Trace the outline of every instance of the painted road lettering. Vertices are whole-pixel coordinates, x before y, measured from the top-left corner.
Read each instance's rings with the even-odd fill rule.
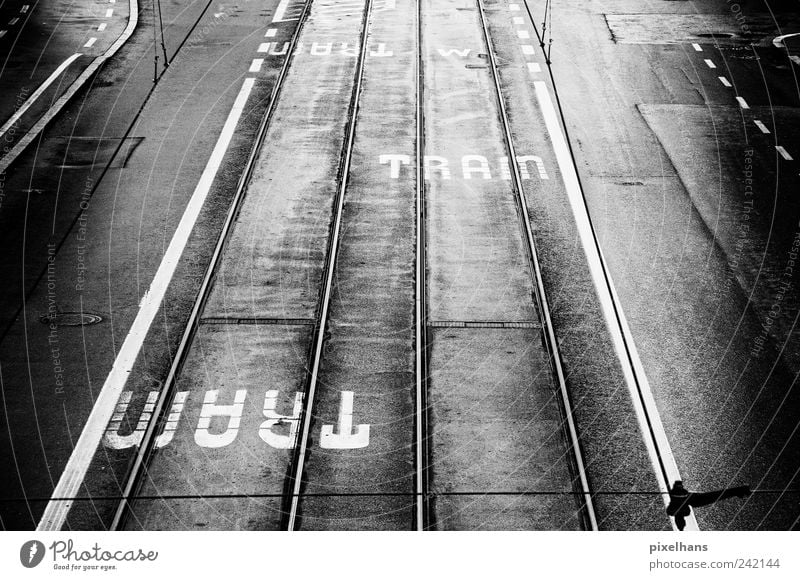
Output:
[[[267,390],[265,397],[263,413],[267,420],[262,423],[259,429],[259,435],[264,442],[277,449],[290,449],[295,446],[299,427],[299,422],[302,409],[303,394],[299,392],[295,394],[295,400],[292,415],[283,415],[276,413],[277,400],[279,392],[275,390]],[[289,432],[286,436],[275,432],[273,429],[282,425],[289,425]]]
[[[205,393],[199,419],[194,434],[196,444],[205,448],[222,448],[234,442],[238,434],[245,409],[247,389],[240,389],[235,392],[233,404],[218,404],[219,390],[210,390]],[[137,420],[129,414],[133,396],[132,391],[123,391],[102,439],[104,447],[114,450],[126,450],[140,445],[158,399],[159,391],[149,391]],[[263,407],[264,420],[259,426],[258,435],[270,447],[283,450],[291,449],[296,445],[304,395],[296,391],[291,415],[278,412],[279,390],[266,390]],[[329,449],[357,449],[369,446],[370,424],[353,425],[354,395],[353,391],[343,391],[341,395],[337,425],[322,425],[320,433],[320,446]],[[170,444],[173,440],[188,400],[189,391],[181,391],[176,394],[162,432],[155,440],[155,448],[160,449]],[[136,425],[128,434],[122,434],[129,428],[122,426],[136,421]],[[222,422],[211,425],[215,417]]]
[[[334,425],[323,425],[321,429],[320,447],[327,449],[354,449],[367,447],[369,443],[370,424],[358,424],[353,431],[353,409],[354,393],[350,391],[342,391],[340,402],[338,422],[338,433],[334,433]]]
[[[507,156],[497,158],[494,174],[488,157],[477,155],[466,155],[461,158],[461,174],[464,180],[475,178],[489,180],[498,172],[502,180],[511,180],[511,173]],[[550,179],[542,160],[539,156],[527,155],[517,155],[516,160],[522,180],[531,180],[533,173],[543,180]],[[433,155],[425,155],[424,160],[425,179],[431,179],[434,175],[444,180],[448,180],[452,178],[451,164],[447,158]],[[389,165],[390,178],[395,179],[400,178],[403,166],[411,166],[411,156],[400,154],[381,154],[378,159],[380,165]]]

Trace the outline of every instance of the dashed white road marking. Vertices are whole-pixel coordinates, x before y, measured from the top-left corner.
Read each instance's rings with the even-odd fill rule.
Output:
[[[97,40],[97,38],[95,37],[91,37],[85,44],[84,46],[85,48],[89,48],[93,46]]]
[[[264,61],[264,59],[254,59],[251,64],[249,68],[249,72],[251,72],[255,73],[260,72]]]
[[[740,96],[737,96],[736,99],[742,109],[748,109],[750,108],[748,104],[744,98]]]
[[[509,10],[512,11],[520,11],[520,5],[515,3],[511,4],[509,4]]]
[[[529,39],[530,37],[530,33],[526,30],[518,30],[517,32],[518,38],[523,39]]]
[[[256,52],[263,53],[268,53],[272,44],[271,42],[269,43],[261,43],[258,48]]]
[[[114,9],[107,9],[105,15],[106,18],[109,18],[113,16]]]
[[[800,65],[800,56],[795,55],[791,55],[789,58],[796,64]]]
[[[792,162],[793,158],[783,146],[776,146],[776,149],[781,156],[786,160]]]
[[[534,73],[540,73],[541,71],[541,67],[539,63],[535,62],[528,62],[527,65],[529,72]]]
[[[692,45],[695,51],[700,52],[704,51],[703,50],[702,47],[698,44],[697,43],[693,43]]]
[[[265,34],[265,37],[275,37],[277,32],[277,29],[273,28],[271,28],[267,30]]]
[[[20,13],[24,14],[27,13],[30,6],[26,4],[27,5],[23,5],[20,10]]]
[[[592,278],[615,349],[621,365],[642,433],[650,433],[653,437],[645,436],[644,439],[655,474],[662,474],[662,467],[666,479],[673,481],[682,479],[661,420],[649,383],[624,312],[619,306],[619,300],[601,249],[595,242],[594,235],[580,184],[565,137],[562,131],[559,118],[545,81],[534,81],[536,95],[555,154],[578,230],[580,240],[588,261]],[[666,481],[660,475],[656,477],[665,505],[670,503]],[[687,520],[686,530],[698,530],[696,519],[691,515]]]
[[[732,86],[731,84],[726,77],[722,76],[719,77],[719,79],[722,84],[727,87],[731,87]]]
[[[705,62],[709,68],[714,69],[716,69],[716,66],[713,61],[709,59],[705,59]]]
[[[12,26],[16,24],[19,20],[18,16],[10,20],[8,24]]]
[[[252,78],[246,78],[238,94],[198,183],[192,195],[149,288],[140,302],[136,317],[118,353],[65,468],[51,498],[74,498],[83,482],[90,463],[100,443],[150,328],[160,309],[167,290],[217,174],[256,80]],[[69,500],[49,501],[37,530],[61,530],[73,501]]]
[[[6,35],[7,31],[5,30],[0,30],[0,38],[1,38]]]
[[[513,23],[516,25],[523,25],[524,23],[524,19],[521,17],[513,17]]]
[[[521,45],[522,50],[524,55],[533,55],[535,54],[535,50],[533,46],[531,45]]]
[[[27,111],[39,98],[45,91],[70,65],[74,61],[81,56],[81,53],[75,53],[58,66],[56,70],[46,79],[22,105],[7,122],[0,127],[0,137],[3,137],[10,128],[16,124],[19,120]]]
[[[104,22],[100,24],[97,29],[99,31],[103,31],[106,29],[107,25],[108,24]]]
[[[759,120],[754,120],[754,124],[759,128],[762,133],[766,134],[770,134],[770,130]]]

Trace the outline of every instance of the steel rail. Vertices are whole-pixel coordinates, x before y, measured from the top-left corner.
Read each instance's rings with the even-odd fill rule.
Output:
[[[290,469],[290,502],[286,526],[288,531],[294,531],[297,525],[300,497],[313,410],[324,342],[340,236],[345,194],[347,186],[355,137],[367,50],[368,35],[372,11],[373,0],[366,0],[364,11],[361,43],[350,107],[350,117],[340,163],[339,182],[335,202],[335,211],[326,260],[326,270],[317,327],[315,333],[310,376],[303,400],[300,423],[299,444],[295,449],[295,458]]]
[[[415,396],[415,530],[420,531],[425,530],[429,522],[428,491],[427,398],[427,339],[426,324],[427,316],[426,293],[426,225],[424,167],[424,67],[422,21],[422,4],[424,0],[418,0],[416,19],[416,46],[417,50],[415,103],[416,107],[416,145],[415,149],[416,163],[416,250],[415,293]]]
[[[536,247],[518,165],[516,161],[516,153],[499,77],[496,55],[489,33],[483,0],[477,0],[478,10],[495,88],[496,96],[512,178],[512,183],[529,253],[529,260],[535,280],[536,293],[543,330],[545,334],[545,343],[550,353],[551,363],[555,371],[571,444],[581,486],[581,494],[584,500],[583,511],[590,529],[594,531],[598,530],[598,526],[591,493],[585,468],[582,447],[577,432],[559,348],[552,321]]]
[[[164,421],[164,412],[174,396],[174,390],[184,362],[196,333],[200,318],[209,297],[212,285],[236,218],[245,196],[245,191],[250,181],[258,155],[262,147],[280,96],[281,90],[289,70],[300,34],[307,18],[312,0],[306,0],[297,25],[291,39],[287,55],[277,77],[271,93],[267,108],[256,132],[256,139],[249,153],[244,170],[237,183],[237,187],[211,258],[168,373],[161,390],[139,447],[126,476],[123,492],[110,527],[111,530],[117,530],[124,524],[129,514],[131,503],[135,500],[142,483],[142,474],[146,471],[157,435],[162,429]]]

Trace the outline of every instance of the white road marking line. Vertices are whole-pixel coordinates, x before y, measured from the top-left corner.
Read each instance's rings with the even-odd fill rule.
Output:
[[[106,29],[107,25],[108,24],[104,22],[99,25],[97,30],[99,31],[103,31]]]
[[[692,45],[695,51],[700,52],[704,51],[703,50],[702,47],[698,44],[697,43],[693,43]]]
[[[714,69],[716,69],[716,66],[713,61],[709,59],[705,59],[705,62],[709,68]]]
[[[796,64],[800,65],[800,56],[795,55],[791,55],[789,58]]]
[[[237,126],[255,82],[254,78],[246,78],[233,105],[210,157],[151,283],[150,287],[140,301],[138,313],[119,351],[85,425],[36,530],[58,531],[63,525],[73,502],[69,499],[56,500],[51,498],[74,498],[83,482],[90,463],[98,447],[153,321],[157,314],[179,262]]]
[[[254,59],[251,64],[248,72],[253,72],[255,73],[260,72],[264,61],[264,59]]]
[[[524,23],[524,19],[521,17],[513,17],[513,23],[516,25],[523,25]]]
[[[107,9],[105,15],[106,18],[109,18],[113,16],[114,9]]]
[[[2,38],[7,32],[6,30],[0,30],[0,38]]]
[[[527,63],[527,65],[529,72],[534,73],[540,73],[541,71],[541,67],[539,63],[535,62],[529,62],[531,63]]]
[[[515,4],[509,4],[509,10],[512,11],[518,11],[520,10],[520,6],[521,5],[513,3]]]
[[[530,33],[526,30],[518,30],[517,32],[518,38],[523,39],[529,39],[530,37]]]
[[[265,37],[275,37],[277,32],[277,29],[273,28],[271,28],[267,30],[265,34]]]
[[[89,39],[84,46],[85,48],[89,48],[93,46],[95,43],[97,39],[96,37],[93,37]]]
[[[65,93],[52,105],[45,114],[0,160],[0,174],[2,174],[59,112],[87,81],[100,67],[107,60],[116,53],[119,49],[132,35],[138,23],[138,0],[129,0],[129,11],[128,24],[122,33],[104,53],[96,57],[92,62],[69,87]]]
[[[288,20],[295,20],[293,19],[288,19],[284,20],[285,15],[289,4],[291,0],[282,0],[277,7],[275,13],[273,17],[272,22],[280,22]]]
[[[7,122],[0,127],[0,138],[2,138],[9,129],[18,122],[25,113],[45,91],[66,69],[73,62],[82,55],[80,53],[76,53],[65,60],[34,92],[22,105]]]
[[[726,77],[722,76],[719,77],[719,79],[722,84],[727,87],[731,87],[732,86],[731,84]]]
[[[18,16],[10,20],[8,24],[11,26],[15,25],[19,20]]]
[[[269,43],[261,43],[258,48],[256,52],[263,53],[268,53],[272,44],[271,42]]]
[[[777,48],[785,48],[785,45],[782,39],[786,38],[800,35],[800,33],[792,33],[776,37],[772,41],[774,46]]]
[[[759,120],[755,120],[754,123],[761,131],[762,133],[766,134],[770,134],[770,130]]]
[[[793,157],[789,154],[783,146],[776,146],[776,149],[781,156],[786,160],[788,161],[792,161]]]
[[[737,96],[736,99],[742,109],[748,109],[750,108],[748,104],[743,97]]]
[[[626,381],[648,452],[665,505],[669,504],[668,487],[661,473],[670,481],[682,480],[662,423],[642,364],[629,327],[617,295],[601,250],[596,244],[580,184],[561,125],[546,84],[542,81],[534,81],[536,95],[557,160],[596,290]],[[698,530],[697,523],[692,513],[687,519],[687,530]],[[645,435],[652,432],[652,437]]]
[[[524,55],[533,55],[535,54],[535,50],[533,46],[531,45],[521,45],[522,50]]]
[[[27,5],[23,5],[20,11],[20,13],[24,14],[28,12],[30,6],[26,4]]]

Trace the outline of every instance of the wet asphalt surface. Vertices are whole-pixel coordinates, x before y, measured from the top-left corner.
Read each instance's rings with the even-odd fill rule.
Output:
[[[375,1],[343,210],[341,235],[299,506],[299,529],[412,529],[414,522],[414,309],[415,163],[425,165],[428,382],[428,528],[433,529],[582,529],[575,471],[537,310],[475,1],[423,2],[424,160],[415,159],[416,5]],[[557,9],[574,24],[556,39],[553,70],[588,203],[684,481],[694,490],[749,483],[758,493],[699,511],[700,529],[790,529],[798,526],[796,283],[786,269],[799,218],[794,197],[799,172],[774,145],[797,157],[797,94],[789,54],[771,44],[772,25],[756,3],[741,3],[752,30],[747,38],[724,2],[651,2],[645,11],[621,2],[569,2]],[[0,526],[7,529],[32,529],[50,495],[210,153],[244,77],[256,77],[256,86],[160,312],[66,524],[71,529],[107,528],[142,427],[137,425],[149,397],[160,389],[212,250],[299,14],[299,2],[213,6],[178,1],[164,4],[167,44],[177,55],[152,92],[152,17],[143,6],[136,34],[45,133],[44,138],[4,175],[0,220],[6,245],[0,355],[3,402]],[[176,389],[170,418],[126,522],[129,529],[282,529],[317,317],[356,70],[364,2],[314,2]],[[524,4],[486,1],[486,15],[517,153],[525,156],[523,184],[601,529],[669,529],[664,505],[599,307],[530,79],[550,81]],[[102,320],[92,325],[42,324],[50,310],[96,313]],[[56,63],[83,34],[58,28],[64,39],[47,46],[45,63]],[[42,32],[32,30],[27,50],[38,50]],[[10,62],[25,63],[26,52],[11,52]],[[788,31],[795,17],[776,13]],[[528,2],[536,20],[544,2]],[[56,2],[35,10],[67,10]]]

